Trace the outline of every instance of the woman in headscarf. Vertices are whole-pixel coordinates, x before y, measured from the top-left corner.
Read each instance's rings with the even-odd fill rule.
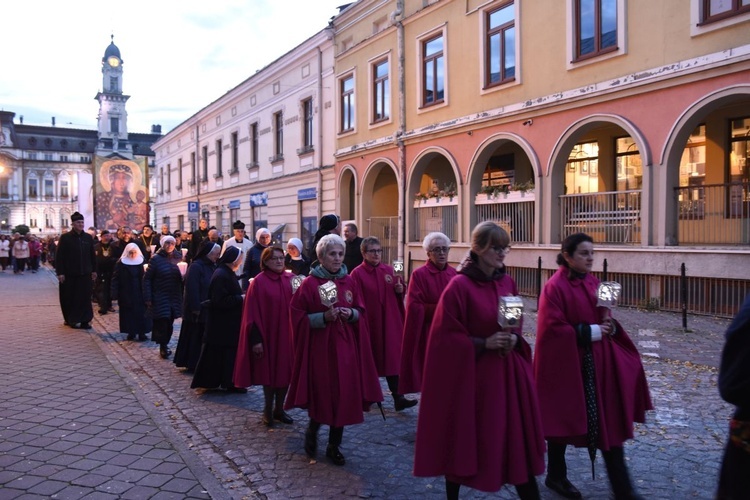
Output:
[[[241,275],[242,283],[242,291],[247,290],[250,279],[254,279],[261,271],[260,266],[262,251],[271,244],[272,235],[267,228],[261,228],[256,231],[256,242],[249,250],[244,262],[243,271]]]
[[[204,240],[199,247],[198,253],[188,268],[185,277],[185,287],[183,301],[183,317],[177,346],[174,358],[174,362],[177,367],[185,367],[187,372],[194,372],[200,355],[206,319],[206,311],[201,304],[208,299],[208,291],[211,278],[216,267],[215,263],[219,257],[221,250],[219,245],[208,240]]]
[[[175,239],[170,235],[161,240],[161,248],[151,258],[143,280],[143,293],[145,301],[153,319],[153,327],[152,340],[160,346],[160,356],[166,360],[171,354],[171,350],[167,348],[172,336],[174,320],[182,316],[182,275],[172,255],[175,249]]]
[[[211,389],[219,387],[231,392],[248,392],[244,387],[235,387],[232,381],[242,316],[243,294],[235,273],[242,263],[243,253],[238,247],[228,247],[218,261],[210,282],[208,293],[206,324],[201,355],[195,370],[191,388],[202,388]]]
[[[234,384],[239,387],[245,387],[253,385],[263,385],[264,398],[263,423],[270,428],[275,420],[288,424],[294,423],[292,419],[284,410],[283,405],[291,378],[293,354],[293,344],[289,321],[289,305],[293,294],[292,283],[294,276],[284,271],[284,253],[281,247],[272,246],[265,249],[261,256],[261,265],[262,271],[249,286],[244,302],[243,315],[234,373]]]
[[[428,335],[439,298],[448,283],[456,274],[456,270],[448,264],[448,256],[450,249],[450,239],[441,232],[431,232],[423,239],[423,246],[428,258],[426,263],[412,273],[409,283],[407,296],[400,369],[399,392],[404,394],[421,392],[423,371]]]
[[[295,354],[292,379],[285,407],[307,409],[310,420],[305,436],[304,450],[312,460],[316,457],[318,432],[322,423],[331,426],[326,456],[336,465],[345,465],[345,458],[340,449],[344,426],[363,422],[363,411],[367,411],[373,402],[380,402],[383,398],[371,350],[366,321],[361,321],[363,306],[357,285],[347,273],[343,263],[345,244],[341,236],[330,234],[321,238],[316,249],[320,265],[312,269],[310,276],[304,279],[291,301],[291,326],[294,336]],[[326,303],[321,299],[321,291],[326,292]],[[337,298],[333,302],[334,291]]]
[[[415,476],[445,476],[448,500],[458,499],[461,484],[486,492],[498,491],[504,484],[514,484],[521,499],[539,499],[539,492],[535,477],[544,470],[544,441],[531,364],[531,348],[522,336],[522,322],[516,327],[501,327],[498,323],[498,308],[501,297],[519,294],[515,283],[505,271],[504,259],[510,247],[508,232],[488,220],[476,226],[472,233],[471,250],[458,273],[449,283],[440,297],[429,336],[422,385],[422,396],[416,436],[414,471]]]
[[[310,269],[310,259],[303,255],[303,245],[301,240],[297,238],[291,238],[288,243],[287,248],[287,253],[284,262],[284,267],[289,270],[295,275],[308,276]]]
[[[121,332],[126,333],[128,340],[133,340],[137,337],[139,341],[147,341],[146,332],[151,331],[151,320],[147,317],[142,285],[144,271],[143,267],[144,257],[139,247],[134,243],[128,243],[125,248],[120,258],[116,263],[113,270],[111,282],[111,299],[119,302],[119,328]]]

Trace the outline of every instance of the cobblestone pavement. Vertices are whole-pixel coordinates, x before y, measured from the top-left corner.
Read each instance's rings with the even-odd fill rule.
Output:
[[[444,498],[443,478],[414,478],[411,474],[418,406],[400,413],[394,412],[391,397],[385,396],[386,422],[374,411],[367,415],[365,423],[345,429],[342,451],[348,459],[345,467],[337,467],[324,460],[310,464],[301,448],[307,419],[305,412],[291,411],[296,423],[267,429],[260,421],[263,399],[261,388],[251,388],[248,394],[228,394],[221,391],[194,391],[189,388],[191,377],[160,357],[153,343],[128,342],[117,330],[117,314],[97,315],[92,332],[62,329],[53,277],[41,275],[13,277],[14,288],[19,281],[31,278],[35,285],[34,302],[28,294],[25,304],[44,302],[48,307],[33,323],[51,324],[42,329],[32,347],[39,356],[12,351],[21,367],[0,368],[12,375],[9,392],[0,397],[0,437],[0,499],[13,497],[6,488],[34,493],[30,487],[19,488],[14,482],[30,474],[5,465],[16,456],[5,445],[12,437],[6,434],[11,427],[18,441],[29,442],[45,432],[37,429],[46,423],[26,419],[40,406],[41,393],[29,392],[27,378],[20,375],[36,362],[35,370],[54,373],[57,394],[63,394],[81,378],[92,385],[92,393],[127,407],[153,425],[162,445],[188,464],[183,471],[192,473],[203,486],[197,493],[238,498]],[[731,408],[719,398],[716,387],[717,367],[727,320],[707,317],[689,317],[689,332],[682,331],[679,314],[618,309],[613,314],[624,324],[641,351],[656,408],[625,447],[632,478],[639,492],[647,499],[712,498]],[[568,449],[569,476],[587,498],[609,498],[609,490],[603,459],[597,457],[596,479],[592,479],[587,451]],[[15,349],[28,348],[30,335],[38,328],[15,328],[16,323],[31,324],[25,317],[31,312],[13,292],[1,307],[4,326],[9,316],[15,324],[0,333],[4,346],[20,336],[26,339]],[[61,359],[69,337],[88,345],[85,359],[72,363]],[[504,487],[499,494],[489,495],[462,488],[462,498],[516,498],[513,487]],[[527,301],[525,336],[533,346],[536,319],[534,301]],[[89,427],[113,433],[119,421],[80,422],[81,430]],[[11,417],[17,406],[30,399],[35,404],[19,417]],[[114,372],[123,375],[117,388],[97,381],[110,379]],[[560,498],[543,486],[543,475],[538,479],[543,499]],[[74,404],[57,408],[65,418],[78,409]],[[65,438],[52,433],[48,447],[58,446]],[[37,467],[54,465],[40,455]],[[323,428],[320,441],[323,446],[328,432]],[[176,348],[178,321],[171,347]],[[8,276],[0,276],[0,283],[9,283]],[[38,344],[50,345],[40,351]]]

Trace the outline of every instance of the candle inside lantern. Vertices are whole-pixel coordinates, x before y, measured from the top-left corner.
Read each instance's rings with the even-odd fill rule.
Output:
[[[598,287],[597,292],[597,306],[601,306],[610,309],[617,306],[619,297],[621,290],[621,286],[618,282],[611,281],[601,282]]]
[[[325,306],[330,308],[338,301],[337,294],[337,287],[333,281],[328,281],[318,287],[319,293],[321,299],[321,303]]]
[[[184,260],[188,251],[188,249],[184,248],[181,249],[182,257]]]
[[[149,267],[148,263],[144,263],[143,265],[144,271],[145,273],[148,269],[148,265]]]
[[[498,324],[503,328],[512,328],[520,326],[524,307],[523,300],[517,296],[503,296],[505,297],[500,297],[498,307]]]

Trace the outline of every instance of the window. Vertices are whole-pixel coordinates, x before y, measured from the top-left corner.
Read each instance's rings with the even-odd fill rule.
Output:
[[[119,122],[118,118],[114,117],[110,117],[110,132],[113,134],[118,134],[119,132]]]
[[[709,23],[731,17],[740,14],[750,12],[750,0],[702,0],[702,23]]]
[[[163,194],[164,190],[164,169],[162,166],[159,171],[160,178],[159,179],[159,184],[160,188],[159,190],[159,194]]]
[[[38,180],[36,179],[29,179],[28,182],[28,198],[38,198]]]
[[[118,78],[116,77],[110,77],[110,92],[117,92],[118,86]]]
[[[511,81],[515,78],[515,47],[516,43],[515,20],[515,7],[513,2],[486,13],[486,26],[487,32],[486,41],[485,86],[488,87]]]
[[[423,58],[422,71],[422,106],[429,106],[444,102],[444,67],[445,63],[444,58],[444,36],[441,34],[432,38],[422,42],[422,54]]]
[[[196,155],[195,153],[191,153],[191,175],[190,184],[193,185],[196,183],[197,177],[197,168]]]
[[[0,178],[0,198],[9,198],[9,181],[11,181],[7,178]]]
[[[254,167],[258,166],[259,162],[259,157],[258,155],[259,127],[257,122],[251,125],[250,130],[250,167]]]
[[[597,56],[605,53],[617,51],[618,35],[617,0],[575,0],[575,59],[579,60]]]
[[[178,225],[177,229],[181,231],[184,231],[184,224],[185,218],[184,214],[180,214],[179,216],[178,214]]]
[[[565,194],[581,194],[598,192],[599,188],[598,169],[598,164],[599,146],[597,141],[578,143],[572,148],[567,163],[565,175]]]
[[[231,135],[231,148],[232,152],[231,161],[231,168],[230,173],[238,173],[238,133],[234,131]]]
[[[308,152],[313,150],[313,103],[312,98],[308,98],[302,102],[303,112],[303,145],[302,152]]]
[[[44,154],[44,157],[45,161],[53,161],[54,157],[54,155],[52,154]]]
[[[45,212],[45,228],[49,228],[48,229],[53,227],[53,213],[49,212]]]
[[[214,175],[215,178],[219,178],[223,176],[222,153],[222,141],[217,139],[215,151],[216,155],[216,171]]]
[[[171,166],[169,163],[166,167],[165,175],[166,179],[166,190],[165,188],[166,193],[170,193],[171,191]]]
[[[67,214],[61,214],[61,227],[64,228],[68,228],[69,226],[69,219]]]
[[[355,105],[354,96],[354,75],[350,75],[340,80],[340,98],[341,114],[340,118],[341,122],[340,132],[345,132],[352,131],[354,128]]]
[[[678,196],[679,210],[678,218],[683,219],[700,219],[704,218],[705,202],[706,152],[706,126],[702,123],[690,135],[684,148],[680,163]]]
[[[615,156],[616,175],[617,181],[617,191],[622,191],[638,189],[642,189],[642,164],[641,157],[636,144],[632,137],[622,137],[616,139],[615,144],[616,151]]]
[[[39,227],[37,225],[37,220],[34,216],[34,218],[30,218],[29,222],[29,226],[33,228]]]
[[[742,216],[746,217],[750,216],[750,118],[731,119],[730,128],[729,180],[730,184],[728,196],[729,204],[729,216],[734,217]]]
[[[44,179],[44,196],[46,200],[50,200],[54,199],[54,180],[52,179]]]
[[[273,115],[274,129],[275,136],[274,137],[274,156],[271,161],[278,161],[283,159],[283,112],[278,112]]]
[[[66,155],[60,155],[60,161],[63,162],[67,162],[68,160],[68,156]]]
[[[377,122],[389,119],[390,101],[389,68],[389,61],[387,59],[377,62],[373,66],[373,122]]]
[[[177,172],[178,174],[177,189],[180,190],[182,189],[183,173],[183,163],[182,159],[178,159],[178,167]]]
[[[202,176],[201,178],[202,182],[207,182],[208,178],[208,146],[202,146]]]
[[[64,199],[65,199],[69,198],[69,182],[66,180],[61,180],[60,183],[60,197]]]

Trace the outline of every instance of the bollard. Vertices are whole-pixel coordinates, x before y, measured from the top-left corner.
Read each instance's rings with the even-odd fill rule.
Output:
[[[606,257],[603,262],[603,277],[602,281],[608,281],[608,263]]]
[[[538,310],[540,297],[541,295],[542,269],[542,258],[540,255],[538,258],[538,263],[536,277],[536,287],[537,295],[536,293],[537,305],[537,312]]]
[[[681,265],[680,294],[682,318],[682,327],[686,332],[688,328],[687,323],[687,289],[686,266],[684,262]]]

